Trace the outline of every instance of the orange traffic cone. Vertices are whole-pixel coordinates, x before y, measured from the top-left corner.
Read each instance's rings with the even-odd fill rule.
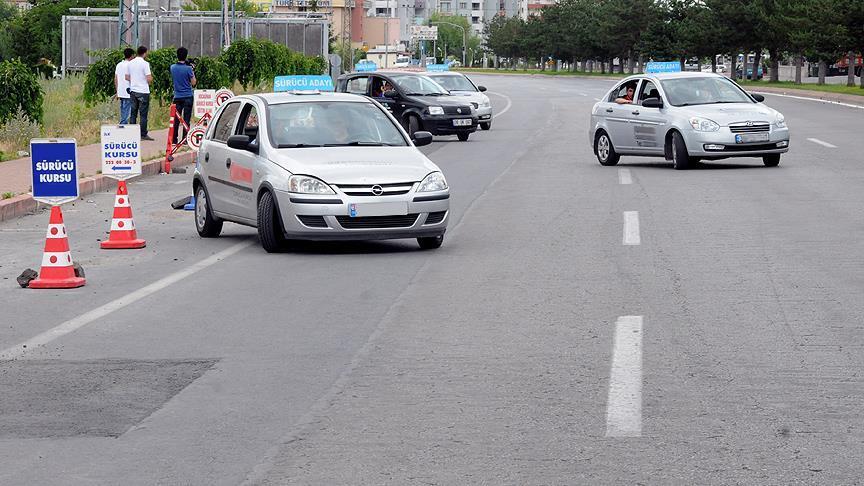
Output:
[[[113,215],[110,232],[108,240],[102,241],[100,245],[102,249],[134,249],[146,247],[146,241],[142,239],[137,239],[137,234],[132,216],[132,212],[125,181],[118,181],[118,186],[116,195]]]
[[[66,288],[76,288],[85,285],[85,277],[76,277],[71,256],[65,227],[60,206],[52,206],[41,267],[38,277],[29,283],[29,288],[45,289]]]

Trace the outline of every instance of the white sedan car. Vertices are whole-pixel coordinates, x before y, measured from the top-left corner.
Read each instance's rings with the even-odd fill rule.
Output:
[[[309,94],[271,94],[238,96],[224,104],[216,114],[199,149],[193,192],[196,197],[195,224],[201,237],[218,237],[224,221],[257,227],[262,246],[269,252],[280,250],[287,240],[355,240],[416,238],[422,249],[438,248],[442,244],[448,221],[449,189],[441,170],[415,147],[431,143],[432,135],[427,132],[416,132],[413,141],[394,118],[378,103],[365,97],[350,94],[313,92]]]

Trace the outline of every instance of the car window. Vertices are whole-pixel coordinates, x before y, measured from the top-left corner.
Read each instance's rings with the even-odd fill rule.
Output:
[[[258,135],[259,121],[256,106],[252,103],[246,103],[241,112],[240,118],[237,124],[234,134],[241,135],[248,135],[251,141],[256,139]]]
[[[316,102],[300,102],[271,105],[268,109],[268,122],[270,140],[274,146],[281,148],[300,148],[305,147],[367,145],[408,146],[407,142],[399,129],[386,113],[374,103],[366,103],[331,101],[320,101]]]
[[[348,80],[347,85],[346,92],[356,94],[364,95],[367,93],[368,77],[358,77]]]
[[[744,91],[729,79],[724,77],[705,76],[701,77],[674,78],[660,81],[670,105],[676,106],[686,106],[725,103],[752,103],[752,101]]]
[[[660,95],[655,85],[652,81],[644,81],[640,89],[639,102],[640,104],[645,100],[649,98],[660,99]]]
[[[428,77],[420,75],[394,75],[392,77],[395,83],[408,95],[417,95],[421,96],[426,95],[435,95],[448,94],[448,90]]]
[[[439,76],[430,76],[434,81],[449,90],[454,91],[477,91],[476,87],[465,77],[461,75],[456,76],[452,75],[441,75]]]
[[[638,80],[631,80],[621,84],[612,91],[607,101],[614,103],[616,99],[621,98],[625,98],[627,94],[627,90],[631,88],[635,90],[638,82]]]
[[[217,141],[226,142],[232,133],[235,118],[240,106],[240,102],[234,102],[228,104],[222,112],[219,119],[215,125],[211,139]]]

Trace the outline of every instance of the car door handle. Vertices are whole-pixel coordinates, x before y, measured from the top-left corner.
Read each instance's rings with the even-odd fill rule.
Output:
[[[204,158],[205,162],[209,162],[209,153],[205,153],[205,157]]]
[[[630,112],[634,115],[638,115],[641,113],[637,110]]]
[[[606,111],[608,113],[612,113],[615,111],[611,108],[607,108]]]
[[[226,160],[226,168],[230,169],[232,162],[230,158]]]

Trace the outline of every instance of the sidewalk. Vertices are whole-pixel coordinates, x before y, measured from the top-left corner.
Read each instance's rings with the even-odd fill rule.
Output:
[[[0,200],[0,222],[19,217],[34,211],[40,206],[31,196],[31,159],[26,157],[0,163],[0,194],[10,192],[16,193],[15,197]],[[116,185],[114,180],[96,173],[101,170],[100,143],[78,147],[79,196],[83,197],[98,191],[113,189]],[[167,129],[149,132],[155,140],[142,142],[142,176],[158,174],[161,170],[167,138]],[[194,163],[194,153],[187,151],[175,155],[172,167],[178,167]]]

